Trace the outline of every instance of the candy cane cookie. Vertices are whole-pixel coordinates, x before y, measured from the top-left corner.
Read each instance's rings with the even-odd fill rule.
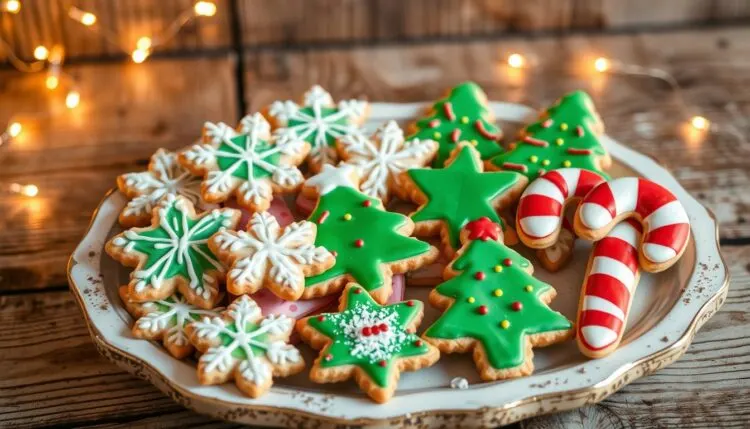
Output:
[[[578,331],[576,336],[579,349],[586,357],[599,358],[608,355],[617,348],[622,338],[633,297],[640,275],[638,256],[638,246],[642,230],[641,225],[633,219],[628,219],[614,226],[604,238],[595,243],[587,265],[586,273],[579,301],[576,326]]]
[[[604,177],[595,172],[578,168],[562,168],[548,172],[531,182],[522,195],[519,202],[516,216],[517,232],[521,241],[527,246],[534,249],[549,249],[554,247],[554,251],[544,252],[541,260],[544,266],[551,271],[556,271],[561,268],[568,259],[572,250],[573,234],[565,233],[565,240],[561,240],[561,231],[563,226],[565,209],[569,204],[578,203],[591,189],[605,181]],[[565,242],[557,245],[560,240]],[[568,243],[568,247],[561,245]]]
[[[642,224],[644,229],[643,241],[639,249],[640,266],[645,270],[651,272],[660,272],[672,266],[681,256],[687,247],[690,235],[690,227],[689,220],[684,208],[674,195],[662,186],[643,178],[625,177],[600,184],[587,194],[581,203],[575,215],[574,228],[577,236],[594,241],[600,240],[610,232],[612,228],[626,218],[634,218]]]

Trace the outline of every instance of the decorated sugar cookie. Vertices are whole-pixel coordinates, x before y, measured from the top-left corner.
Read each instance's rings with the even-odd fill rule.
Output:
[[[275,133],[279,139],[297,142],[306,142],[312,146],[309,156],[309,165],[312,171],[316,172],[320,170],[324,164],[336,164],[338,157],[335,147],[335,143],[337,139],[360,133],[360,126],[363,122],[369,108],[367,102],[356,100],[345,100],[336,104],[329,93],[320,86],[314,85],[304,96],[304,101],[301,106],[292,101],[275,101],[268,109],[267,113],[275,128]]]
[[[200,194],[201,178],[193,175],[178,163],[176,154],[159,148],[151,157],[147,171],[122,174],[117,179],[118,189],[127,196],[130,200],[120,214],[119,219],[120,224],[125,227],[144,226],[149,224],[153,210],[164,196],[168,194],[183,196],[196,206],[200,201]]]
[[[472,353],[482,380],[496,380],[529,375],[533,370],[531,348],[549,345],[569,338],[573,335],[572,323],[559,313],[550,309],[548,305],[557,292],[551,286],[532,277],[533,268],[528,260],[503,244],[500,227],[488,218],[481,218],[467,224],[462,234],[463,246],[444,273],[445,281],[430,292],[430,304],[445,311],[436,322],[425,331],[423,337],[446,353]]]
[[[524,191],[519,201],[516,216],[517,231],[520,239],[527,246],[534,249],[549,249],[544,252],[539,252],[542,265],[550,271],[557,271],[566,263],[572,253],[575,236],[572,232],[572,228],[564,228],[566,207],[572,204],[577,204],[592,188],[607,180],[597,173],[577,168],[563,168],[548,172],[533,181]]]
[[[350,283],[342,293],[338,313],[327,313],[302,319],[297,322],[296,329],[304,341],[321,351],[312,368],[310,376],[313,381],[319,383],[339,382],[353,377],[362,390],[378,403],[387,402],[394,393],[401,371],[413,371],[433,365],[439,358],[438,350],[414,334],[423,316],[423,306],[421,302],[413,300],[382,306],[375,302],[361,286]]]
[[[632,177],[625,177],[602,183],[589,192],[582,201],[576,213],[574,227],[577,235],[587,240],[598,241],[608,234],[612,228],[626,218],[634,218],[643,225],[643,237],[639,252],[640,267],[650,272],[659,272],[667,269],[679,260],[687,247],[690,236],[690,223],[684,208],[677,198],[667,189],[647,179]]]
[[[337,147],[344,161],[358,167],[362,174],[363,180],[360,186],[361,191],[371,197],[379,198],[385,204],[390,200],[392,189],[401,186],[399,179],[400,173],[411,168],[422,167],[428,164],[434,157],[438,149],[438,144],[431,139],[422,140],[415,138],[405,142],[403,132],[395,121],[390,121],[382,126],[370,139],[360,134],[345,136],[338,140]]]
[[[225,202],[233,193],[239,204],[251,211],[266,211],[269,207],[274,193],[296,192],[305,180],[297,167],[305,158],[310,148],[309,144],[289,137],[275,139],[271,137],[269,124],[262,115],[256,114],[242,119],[238,132],[224,124],[206,123],[204,127],[204,142],[181,152],[179,159],[184,166],[194,173],[203,177],[201,194],[204,200],[211,203]]]
[[[186,332],[186,328],[188,324],[203,317],[215,317],[222,308],[216,308],[212,310],[201,309],[187,302],[178,292],[164,299],[144,302],[134,302],[129,299],[127,285],[119,288],[119,294],[128,312],[136,319],[132,328],[133,335],[137,338],[152,340],[161,340],[164,346],[171,355],[178,359],[182,359],[193,354],[194,348],[190,343]]]
[[[197,216],[193,206],[186,198],[167,194],[153,211],[151,227],[131,228],[117,235],[105,245],[108,254],[125,265],[134,267],[128,286],[128,296],[131,301],[141,302],[167,299],[178,290],[190,304],[206,309],[213,309],[220,298],[219,282],[224,279],[225,269],[209,248],[207,242],[212,235],[226,228],[234,229],[240,218],[240,212],[232,209],[215,209]]]
[[[250,220],[247,231],[221,231],[214,235],[209,242],[209,248],[230,268],[227,277],[227,290],[234,295],[251,294],[265,286],[279,297],[288,300],[296,300],[303,296],[305,277],[320,273],[334,265],[334,256],[323,247],[313,245],[316,235],[316,225],[308,221],[294,222],[282,229],[276,219],[268,212],[254,213]]]
[[[526,184],[527,178],[515,172],[484,172],[478,153],[470,143],[463,142],[458,144],[443,168],[437,169],[412,169],[402,174],[404,187],[401,191],[403,199],[410,199],[421,206],[409,216],[416,224],[415,236],[431,236],[440,234],[445,254],[451,258],[460,246],[459,233],[468,221],[486,216],[494,222],[502,223],[497,212],[512,203],[521,192]]]
[[[487,162],[488,169],[517,171],[532,180],[550,170],[571,167],[593,171],[607,178],[603,170],[610,165],[611,160],[600,140],[604,130],[602,123],[590,97],[584,91],[576,91],[562,97],[556,104],[543,113],[538,121],[528,126],[522,131],[520,140],[513,143],[510,150],[494,157]]]
[[[470,142],[478,152],[483,160],[488,159],[502,152],[502,148],[498,142],[502,137],[502,133],[494,120],[494,116],[489,108],[486,95],[478,85],[472,82],[465,82],[451,89],[448,95],[434,103],[425,116],[417,121],[409,127],[407,140],[436,140],[439,145],[438,153],[432,165],[437,168],[443,166],[458,143],[464,141]]]
[[[309,220],[317,224],[316,246],[322,246],[334,254],[336,261],[333,267],[320,274],[307,278],[303,299],[337,293],[349,282],[357,282],[380,303],[385,303],[392,293],[392,275],[416,269],[435,260],[439,254],[438,250],[429,244],[409,236],[414,231],[414,224],[409,218],[401,214],[385,211],[380,200],[368,196],[357,190],[357,182],[342,186],[338,184],[343,174],[332,174],[345,168],[344,164],[337,168],[330,166],[322,173],[335,178],[336,186],[329,186],[330,182],[318,180],[316,175],[307,181],[307,186],[313,183],[321,195]]]
[[[307,202],[316,202],[320,195],[328,193],[338,187],[348,187],[357,190],[361,179],[361,172],[356,166],[346,163],[342,163],[337,166],[327,164],[323,165],[320,172],[306,180],[302,188],[301,194],[307,199]]]
[[[298,373],[304,369],[305,363],[299,351],[288,342],[294,327],[294,321],[287,316],[270,314],[264,317],[258,305],[246,294],[235,300],[219,317],[205,317],[188,325],[188,332],[191,342],[203,353],[199,359],[197,371],[200,383],[205,385],[222,384],[233,379],[240,390],[248,396],[256,398],[264,394],[273,385],[273,377],[284,377]]]

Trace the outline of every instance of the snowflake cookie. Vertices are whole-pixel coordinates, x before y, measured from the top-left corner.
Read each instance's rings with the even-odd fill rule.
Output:
[[[148,227],[129,229],[111,239],[105,247],[108,254],[125,265],[134,267],[128,286],[128,295],[131,301],[141,302],[165,299],[179,290],[188,302],[201,308],[212,309],[221,297],[219,286],[225,275],[225,269],[208,247],[208,240],[214,234],[226,228],[235,229],[240,217],[240,212],[232,209],[215,209],[197,216],[191,202],[180,196],[166,195],[153,212],[152,225]]]
[[[206,317],[189,325],[187,329],[192,344],[203,353],[199,360],[197,371],[200,383],[205,385],[222,384],[233,378],[238,388],[247,395],[254,398],[261,396],[272,386],[272,376],[283,377],[295,374],[304,369],[305,364],[299,350],[287,343],[294,327],[294,320],[284,315],[270,315],[263,317],[259,306],[245,294],[236,299],[220,316]]]
[[[430,366],[438,360],[439,354],[437,349],[414,334],[423,316],[423,304],[419,301],[411,300],[383,306],[376,303],[363,288],[354,283],[349,283],[341,296],[338,313],[327,313],[302,319],[297,322],[297,330],[304,341],[321,351],[312,368],[310,376],[314,382],[321,383],[343,381],[353,376],[358,385],[375,401],[381,403],[388,401],[394,393],[401,371],[413,371]]]
[[[168,194],[183,196],[197,206],[200,201],[200,194],[201,178],[193,175],[178,163],[176,153],[160,149],[152,155],[147,171],[129,173],[121,175],[117,178],[117,184],[120,191],[130,200],[120,214],[119,221],[124,227],[143,226],[148,225],[153,209],[164,196]]]
[[[297,300],[302,296],[305,285],[305,276],[319,274],[334,265],[335,257],[323,247],[314,246],[317,228],[314,223],[307,221],[294,222],[282,229],[275,217],[267,212],[254,213],[250,220],[247,231],[222,231],[213,236],[209,242],[209,247],[230,268],[227,277],[227,290],[234,295],[251,294],[265,286],[277,296],[287,300]]]
[[[360,124],[364,121],[368,108],[368,102],[356,100],[345,100],[335,104],[330,94],[320,86],[314,85],[304,96],[304,101],[302,106],[292,101],[275,101],[268,109],[268,115],[276,129],[275,134],[281,139],[310,143],[312,147],[309,159],[309,164],[312,171],[318,172],[324,164],[335,164],[338,159],[335,144],[337,139],[347,136],[360,134]]]
[[[179,156],[179,162],[195,174],[204,177],[201,192],[203,199],[210,203],[224,202],[234,193],[239,204],[253,212],[268,210],[274,193],[296,192],[305,180],[297,167],[307,155],[310,149],[309,144],[290,135],[280,138],[272,138],[269,124],[262,115],[256,114],[243,118],[237,131],[222,123],[216,124],[208,123],[204,125],[203,143],[194,145],[190,148],[181,152]]]
[[[405,142],[404,133],[395,121],[390,121],[382,127],[369,139],[360,134],[348,135],[338,139],[337,148],[343,160],[358,167],[363,177],[360,189],[369,196],[381,199],[385,204],[389,201],[392,189],[400,186],[399,179],[400,173],[412,168],[425,166],[432,161],[438,150],[438,143],[433,140],[416,138]]]
[[[222,308],[207,310],[199,308],[189,303],[178,292],[164,299],[144,302],[135,302],[129,299],[127,286],[121,286],[119,291],[120,296],[128,312],[136,319],[132,328],[133,335],[137,338],[151,340],[161,340],[164,346],[171,355],[178,359],[182,359],[192,354],[194,349],[187,336],[186,327],[189,323],[200,319],[205,316],[212,317],[217,315]]]

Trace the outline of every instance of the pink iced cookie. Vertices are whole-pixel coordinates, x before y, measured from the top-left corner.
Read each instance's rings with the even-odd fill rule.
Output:
[[[276,218],[280,226],[284,227],[290,224],[294,221],[293,215],[283,198],[279,197],[275,197],[272,201],[268,211],[271,214]],[[230,199],[225,204],[226,207],[241,209],[242,216],[236,230],[245,230],[251,215],[248,211],[244,209],[237,203],[235,199]]]
[[[297,197],[295,202],[299,213],[306,217],[310,215],[313,211],[317,203],[317,198],[312,198],[304,196],[302,193],[299,193]]]

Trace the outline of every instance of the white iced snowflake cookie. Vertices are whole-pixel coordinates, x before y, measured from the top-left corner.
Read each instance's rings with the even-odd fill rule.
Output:
[[[354,165],[345,163],[341,163],[337,166],[327,164],[323,166],[320,172],[306,180],[301,191],[302,195],[310,199],[314,199],[331,191],[338,187],[347,187],[357,190],[361,179],[361,171]]]
[[[248,225],[248,231],[222,231],[213,236],[209,243],[210,248],[230,268],[227,277],[227,291],[234,295],[253,294],[265,286],[280,298],[288,300],[297,300],[302,296],[305,285],[305,276],[318,274],[333,266],[336,258],[325,248],[314,245],[316,234],[316,225],[308,221],[295,222],[281,229],[277,219],[267,212],[254,213]]]
[[[261,114],[243,117],[237,131],[225,124],[205,123],[203,141],[179,153],[179,162],[192,172],[203,177],[201,192],[203,199],[211,203],[225,202],[232,194],[236,196],[238,203],[252,212],[268,210],[274,193],[296,192],[305,180],[297,167],[306,158],[311,146],[302,140],[291,138],[273,138],[270,133],[270,125]]]
[[[360,126],[364,121],[369,107],[367,102],[356,100],[345,100],[336,104],[329,93],[320,86],[316,85],[304,94],[304,102],[300,105],[292,101],[277,101],[271,104],[267,110],[267,115],[274,125],[275,133],[279,139],[308,142],[312,147],[309,158],[309,166],[313,172],[319,171],[324,164],[336,164],[338,157],[335,147],[336,140],[343,137],[360,133]]]
[[[219,286],[225,275],[225,269],[208,247],[208,240],[214,234],[227,228],[235,229],[240,217],[240,211],[231,209],[215,209],[197,216],[191,202],[180,196],[166,195],[153,212],[151,226],[140,228],[131,228],[117,235],[106,244],[106,251],[110,256],[127,266],[135,267],[128,285],[128,295],[131,301],[141,302],[165,299],[178,291],[192,304],[205,309],[213,309],[221,297]]]
[[[268,315],[263,317],[260,308],[250,297],[243,295],[235,300],[220,316],[203,318],[190,324],[187,329],[192,344],[203,353],[199,361],[197,371],[200,383],[208,385],[221,384],[233,379],[239,389],[247,395],[254,398],[261,396],[272,386],[274,376],[283,377],[300,372],[306,364],[298,350],[287,342],[295,324],[292,319],[283,315]]]
[[[358,167],[362,175],[361,191],[369,196],[381,199],[385,204],[389,201],[392,189],[399,186],[398,178],[402,172],[412,168],[423,167],[429,164],[437,153],[439,144],[432,140],[413,139],[405,142],[404,133],[395,121],[389,121],[375,132],[371,139],[359,134],[347,135],[338,140],[336,146],[343,160]]]
[[[142,226],[148,225],[151,218],[152,212],[162,198],[167,194],[183,196],[195,205],[199,205],[200,195],[201,178],[193,175],[177,162],[177,154],[163,149],[158,149],[151,157],[147,171],[122,174],[117,179],[118,189],[130,200],[119,215],[119,223],[125,227]]]
[[[119,294],[128,312],[136,319],[132,328],[133,335],[137,338],[149,340],[161,340],[164,346],[171,355],[178,359],[182,359],[192,354],[194,349],[187,336],[186,329],[188,324],[203,317],[213,317],[218,315],[224,308],[216,308],[212,310],[202,309],[188,303],[178,292],[164,299],[139,303],[129,299],[127,285],[119,288]]]

